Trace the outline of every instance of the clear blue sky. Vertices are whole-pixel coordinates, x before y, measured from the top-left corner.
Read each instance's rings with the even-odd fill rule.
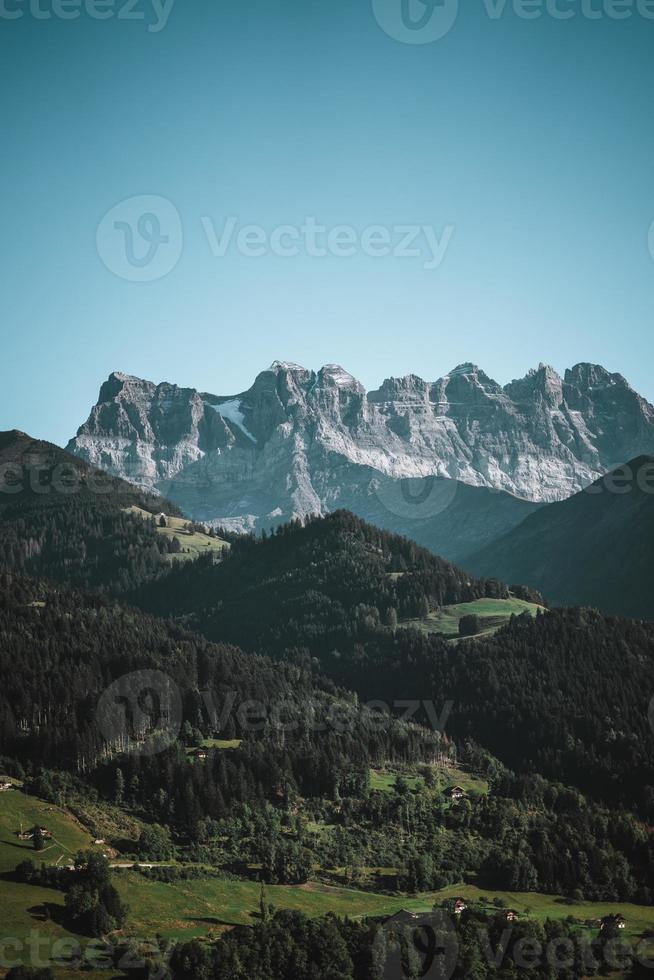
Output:
[[[163,31],[151,32],[143,20],[37,20],[26,7],[22,19],[0,20],[1,72],[4,94],[0,192],[2,203],[0,315],[4,337],[0,394],[0,428],[17,427],[61,443],[83,422],[103,380],[113,369],[226,394],[243,390],[275,357],[313,366],[339,361],[369,387],[410,371],[433,380],[461,361],[474,361],[503,383],[545,360],[560,370],[581,360],[600,361],[654,400],[654,263],[647,246],[654,213],[654,22],[635,15],[629,19],[522,20],[509,6],[499,20],[490,19],[481,0],[464,0],[455,26],[443,39],[425,45],[399,43],[380,29],[369,0],[240,0],[178,0]],[[219,230],[230,214],[242,225],[299,226],[307,215],[328,227],[413,224],[455,228],[443,264],[426,270],[422,259],[393,257],[244,256],[232,248],[223,258],[212,254],[200,219],[208,216]],[[137,195],[158,195],[172,202],[182,220],[184,247],[169,275],[150,282],[126,281],[102,264],[95,241],[98,224],[114,204]],[[149,0],[134,8],[154,21]],[[3,0],[7,10],[29,0]]]

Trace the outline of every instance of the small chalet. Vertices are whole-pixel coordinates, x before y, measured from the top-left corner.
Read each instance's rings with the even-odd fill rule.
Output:
[[[459,915],[466,911],[468,907],[466,902],[461,899],[457,899],[454,904],[454,914]]]
[[[454,786],[449,789],[448,795],[451,800],[460,800],[466,798],[466,794],[462,788],[458,786]]]
[[[603,918],[600,923],[600,931],[604,931],[608,928],[626,929],[626,921],[623,915],[619,914],[610,915]]]
[[[387,923],[399,925],[407,925],[415,923],[419,918],[420,916],[405,909],[402,909],[390,917],[386,921]]]
[[[18,836],[20,840],[31,840],[33,839],[36,828],[32,828],[32,830],[25,832],[20,832]],[[47,828],[43,827],[39,827],[41,835],[44,840],[52,840],[52,834]]]
[[[6,791],[10,790],[14,788],[12,783],[10,782],[0,782],[0,792]]]
[[[209,754],[207,750],[203,748],[197,748],[192,750],[191,755],[195,758],[201,760],[206,760]]]
[[[514,922],[518,920],[519,916],[516,910],[508,909],[505,914],[506,921],[510,922]]]

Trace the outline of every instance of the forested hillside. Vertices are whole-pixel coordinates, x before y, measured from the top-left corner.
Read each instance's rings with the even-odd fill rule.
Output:
[[[180,514],[175,506],[130,484],[99,471],[51,444],[33,439],[23,433],[14,431],[0,433],[0,567],[28,575],[43,576],[68,585],[120,593],[166,573],[170,569],[166,559],[171,543],[156,533],[154,523],[128,512],[129,507],[137,507],[153,515],[165,509],[167,514]]]
[[[395,628],[400,620],[426,615],[433,608],[483,597],[507,598],[508,588],[494,579],[479,580],[407,539],[381,530],[342,510],[329,516],[281,526],[272,534],[259,539],[249,537],[234,541],[229,557],[215,567],[206,562],[175,570],[166,581],[143,589],[133,597],[138,604],[158,614],[180,616],[207,635],[276,654],[285,650],[309,648],[314,656],[328,655],[335,649],[347,648],[358,636],[383,625]]]
[[[183,851],[189,861],[217,864],[247,875],[249,865],[260,866],[266,881],[306,881],[313,863],[328,869],[350,864],[364,877],[374,869],[394,867],[393,888],[410,890],[441,887],[474,870],[480,881],[497,888],[571,893],[575,888],[592,900],[648,900],[654,848],[636,820],[624,811],[616,819],[577,791],[544,779],[517,776],[469,740],[460,738],[457,747],[449,738],[372,710],[291,664],[284,665],[185,633],[178,626],[125,610],[100,598],[54,590],[33,582],[5,576],[0,580],[0,673],[3,767],[28,778],[30,790],[52,801],[96,792],[107,805],[122,807],[165,829],[146,833],[137,847],[144,859]],[[453,804],[441,781],[443,768],[460,763],[486,775],[492,790],[487,799],[481,784],[468,800]],[[113,706],[126,698],[129,706],[116,740],[104,722],[102,706],[107,689]],[[388,790],[370,792],[370,770],[379,765],[394,766],[399,774]],[[216,732],[233,748],[207,748],[200,759],[192,747]],[[179,697],[179,714],[165,712],[162,702]],[[424,697],[436,675],[424,675]],[[309,820],[319,828],[318,836],[308,829]],[[139,705],[148,723],[139,724]],[[409,783],[402,771],[418,774]],[[128,685],[115,687],[122,676]]]
[[[536,617],[516,617],[494,636],[453,645],[439,637],[401,628],[403,619],[439,605],[491,594],[507,595],[506,588],[493,580],[475,580],[407,540],[379,531],[344,512],[327,518],[284,527],[263,542],[247,539],[235,545],[229,558],[217,567],[200,563],[176,570],[168,579],[144,589],[138,599],[154,610],[171,613],[212,639],[221,639],[320,671],[366,700],[378,698],[391,705],[407,699],[417,703],[429,698],[440,712],[445,702],[453,702],[446,731],[459,739],[472,736],[510,766],[521,771],[539,771],[581,787],[599,799],[633,805],[654,818],[654,753],[648,719],[648,703],[653,694],[654,625],[607,617],[589,610],[550,611]],[[423,707],[416,709],[416,718],[430,723]]]
[[[356,699],[293,665],[280,665],[224,644],[214,644],[175,625],[122,607],[99,596],[61,590],[35,581],[0,573],[0,727],[3,751],[29,766],[57,766],[85,773],[126,748],[124,740],[111,743],[99,709],[99,698],[116,680],[142,670],[165,675],[167,686],[179,700],[179,709],[163,727],[161,749],[175,742],[185,725],[203,736],[219,728],[228,739],[245,740],[245,748],[260,753],[249,742],[267,745],[257,780],[274,786],[281,752],[282,768],[294,752],[306,760],[300,764],[307,779],[332,783],[343,766],[367,765],[376,759],[418,759],[435,754],[440,736],[387,717],[380,719],[357,705]],[[133,688],[117,690],[116,696],[132,698],[135,706],[144,692],[150,698],[150,674],[142,681],[134,674]],[[156,702],[143,714],[163,717],[164,690],[158,690]],[[294,748],[283,738],[286,728],[296,733]],[[345,719],[342,726],[327,722],[332,714]],[[155,764],[149,756],[143,761],[146,768]],[[290,763],[294,779],[303,780]]]
[[[465,566],[475,573],[527,582],[543,592],[552,603],[559,605],[591,605],[611,614],[654,619],[654,595],[652,572],[654,560],[654,457],[638,457],[570,498],[541,508],[508,533],[466,557]]]

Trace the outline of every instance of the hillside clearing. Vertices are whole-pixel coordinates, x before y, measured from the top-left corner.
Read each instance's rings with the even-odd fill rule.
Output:
[[[219,537],[214,537],[200,531],[187,531],[187,527],[191,522],[185,518],[179,518],[166,515],[166,526],[162,527],[157,524],[156,529],[157,534],[171,540],[176,537],[180,543],[182,550],[175,554],[170,554],[166,557],[172,562],[194,560],[202,555],[211,553],[218,558],[224,550],[230,547],[228,543]],[[153,515],[136,506],[131,506],[126,510],[141,517],[145,520],[151,520]]]
[[[72,864],[75,854],[81,849],[87,849],[94,846],[91,835],[72,814],[65,809],[28,795],[18,788],[0,793],[0,873],[13,870],[20,861],[30,859],[38,864],[59,865]],[[35,850],[30,840],[20,840],[17,833],[29,831],[36,823],[45,828],[52,834],[52,840],[46,840],[44,849],[40,851]],[[103,851],[102,845],[97,849]]]
[[[474,601],[447,606],[440,610],[430,613],[426,618],[405,620],[398,624],[403,628],[415,629],[428,633],[437,633],[451,640],[459,640],[459,623],[462,617],[468,615],[477,615],[481,621],[481,629],[478,636],[490,636],[509,621],[512,615],[521,615],[525,612],[535,617],[542,606],[516,598],[502,599],[483,598]]]

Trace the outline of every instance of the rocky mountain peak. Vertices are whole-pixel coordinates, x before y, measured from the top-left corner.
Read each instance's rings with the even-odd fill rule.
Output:
[[[97,404],[101,404],[106,402],[110,402],[119,396],[126,386],[131,386],[142,387],[152,385],[150,383],[118,371],[114,371],[109,376],[106,382],[102,383]]]
[[[480,371],[479,367],[471,362],[465,362],[458,365],[448,372],[446,377],[467,376],[474,376],[478,375]]]
[[[551,366],[541,362],[537,369],[531,369],[524,378],[515,380],[508,384],[503,389],[506,395],[518,404],[524,404],[538,400],[544,400],[553,407],[557,408],[563,403],[563,380],[556,370]]]
[[[572,368],[565,371],[565,382],[584,390],[617,385],[624,388],[631,388],[623,376],[619,374],[612,374],[600,365],[583,362],[577,364]]]
[[[322,367],[318,373],[318,383],[334,385],[339,388],[347,388],[365,394],[365,390],[358,380],[338,364],[327,364]]]
[[[301,376],[311,374],[313,373],[302,366],[293,362],[287,361],[275,360],[271,365],[267,371],[277,374],[281,373],[299,375]]]
[[[368,400],[373,403],[396,402],[404,402],[427,401],[431,388],[431,383],[425,381],[420,377],[413,374],[398,378],[392,377],[384,380],[379,389],[368,393]]]

